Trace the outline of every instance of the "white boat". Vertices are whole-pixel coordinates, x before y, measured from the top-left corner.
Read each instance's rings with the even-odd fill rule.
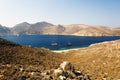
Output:
[[[59,44],[55,43],[51,43],[51,46],[57,46]]]

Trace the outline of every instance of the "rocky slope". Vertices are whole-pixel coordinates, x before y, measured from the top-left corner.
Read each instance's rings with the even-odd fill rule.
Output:
[[[79,49],[77,50],[72,50],[68,52],[66,52],[67,57],[66,57],[68,61],[72,62],[79,69],[86,72],[88,74],[89,74],[92,80],[119,80],[120,78],[120,74],[119,76],[120,72],[120,40],[116,40],[116,41],[105,42],[101,43],[93,44],[88,47]]]
[[[0,80],[25,80],[21,78],[28,77],[30,78],[35,77],[35,76],[31,76],[30,77],[31,72],[36,72],[36,75],[37,73],[39,74],[37,75],[36,76],[36,78],[40,78],[39,73],[44,70],[45,70],[58,67],[59,65],[63,60],[62,55],[58,54],[56,54],[46,49],[42,48],[35,48],[28,46],[24,46],[5,40],[0,38]]]
[[[120,40],[113,41],[94,44],[93,44],[88,47],[75,50],[71,50],[66,52],[60,53],[54,53],[49,50],[42,48],[35,48],[28,46],[24,46],[5,40],[0,38],[0,80],[14,80],[12,79],[19,80],[24,80],[28,79],[30,80],[57,79],[55,78],[63,80],[63,78],[67,78],[67,80],[72,80],[70,79],[79,80],[85,79],[90,80],[119,80],[120,78]],[[70,62],[65,62],[60,65],[60,67],[59,68],[59,64],[64,61],[68,61]],[[66,66],[63,67],[63,64],[68,66],[64,67]],[[71,63],[73,63],[74,67],[73,67]],[[82,75],[81,73],[82,71]]]

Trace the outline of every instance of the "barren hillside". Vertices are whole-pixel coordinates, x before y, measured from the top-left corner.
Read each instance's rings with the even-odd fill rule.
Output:
[[[100,26],[95,26],[80,24],[73,24],[71,25],[66,25],[65,28],[65,32],[64,30],[63,34],[68,34],[82,36],[105,36],[116,35],[115,32],[118,33],[111,28]],[[117,30],[119,31],[118,28]]]
[[[85,74],[89,75],[91,80],[119,80],[120,78],[120,40],[113,41],[94,44],[93,44],[88,47],[75,50],[70,50],[66,52],[56,53],[54,53],[49,50],[42,48],[35,48],[28,46],[24,46],[5,40],[0,38],[0,80],[14,80],[12,79],[19,80],[24,80],[28,79],[33,80],[41,80],[41,71],[52,69],[54,68],[54,69],[58,68],[60,63],[64,61],[68,61],[75,65],[75,69],[78,70],[82,71],[83,75]]]
[[[67,60],[70,61],[76,65],[79,69],[84,71],[89,74],[92,80],[104,80],[102,79],[109,80],[119,80],[120,78],[120,74],[119,76],[120,72],[120,40],[115,40],[117,41],[106,42],[90,45],[89,47],[83,48],[76,50],[72,50],[68,52],[67,52],[66,56],[67,54]]]
[[[45,70],[58,67],[59,65],[63,60],[63,59],[60,54],[56,54],[46,49],[42,48],[35,48],[27,46],[23,46],[6,40],[0,38],[0,80],[14,80],[14,79],[18,80],[22,80],[21,77],[29,75],[31,72],[31,71],[35,72],[35,71],[39,72]],[[20,69],[26,70],[26,72],[24,71],[21,72]],[[32,76],[30,77],[34,77],[36,76]],[[37,76],[38,78],[41,76]]]

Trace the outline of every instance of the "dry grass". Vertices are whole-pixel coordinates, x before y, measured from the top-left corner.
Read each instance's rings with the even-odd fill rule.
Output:
[[[12,43],[14,42],[7,41],[3,39],[0,39],[0,75],[3,75],[4,73],[4,78],[7,79],[13,80],[11,79],[15,76],[14,75],[18,74],[17,75],[23,74],[18,71],[16,74],[13,75],[11,72],[14,72],[12,71],[16,68],[20,68],[20,66],[25,68],[26,69],[32,66],[33,68],[37,68],[40,72],[41,71],[53,68],[57,68],[59,64],[63,61],[62,55],[61,54],[57,54],[50,51],[46,49],[42,48],[35,48],[27,46],[22,46],[18,44]],[[7,65],[13,66],[9,68]]]
[[[104,43],[94,44],[89,47],[67,52],[67,58],[66,56],[67,60],[68,60],[75,64],[78,68],[78,69],[82,70],[90,75],[93,80],[102,80],[105,76],[107,79],[108,80],[115,80],[120,79],[120,40],[117,41],[105,42]]]
[[[81,71],[82,70],[83,72],[88,74],[92,80],[103,80],[103,78],[106,78],[108,80],[116,80],[120,79],[120,40],[115,41],[107,42],[96,44],[94,44],[88,47],[79,49],[80,50],[71,50],[67,52],[64,52],[64,54],[56,53],[54,53],[46,49],[40,48],[35,48],[27,46],[23,46],[12,42],[1,39],[0,38],[0,80],[2,80],[2,78],[1,77],[4,76],[3,80],[5,79],[8,80],[13,80],[14,76],[15,77],[19,80],[18,78],[22,75],[24,74],[25,75],[31,72],[32,69],[34,69],[39,72],[40,71],[47,70],[53,68],[57,68],[61,62],[65,60],[69,61],[75,65],[75,68]],[[15,72],[14,70],[18,70],[22,67],[27,71],[29,72],[25,73],[19,71]]]

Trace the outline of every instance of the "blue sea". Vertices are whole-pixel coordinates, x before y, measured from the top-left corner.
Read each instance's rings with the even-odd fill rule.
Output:
[[[0,36],[2,38],[13,41],[14,42],[24,45],[28,45],[34,47],[42,47],[47,48],[51,50],[62,50],[76,48],[86,47],[92,44],[101,42],[115,40],[120,39],[120,36],[109,36],[93,37],[80,36],[76,36],[60,35],[18,35],[20,36],[16,35],[11,35],[9,36]]]

